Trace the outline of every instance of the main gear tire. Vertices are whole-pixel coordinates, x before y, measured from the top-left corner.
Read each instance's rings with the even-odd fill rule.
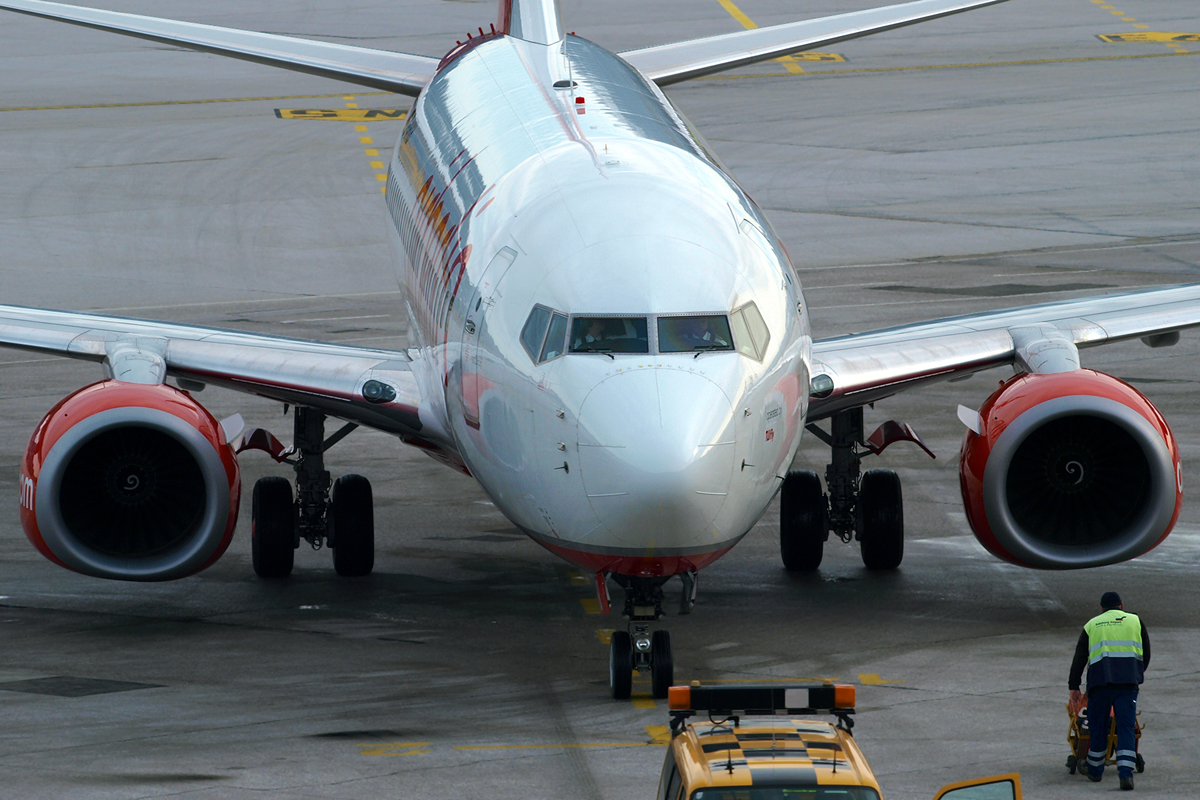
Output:
[[[781,489],[780,516],[780,550],[785,569],[794,572],[810,572],[819,569],[823,556],[823,548],[828,534],[827,513],[827,501],[822,491],[820,479],[813,471],[794,471],[787,473]]]
[[[293,569],[296,544],[295,531],[295,509],[290,481],[281,477],[266,477],[255,482],[252,497],[252,521],[251,536],[252,561],[255,574],[262,578],[284,578],[289,576]]]
[[[857,506],[857,529],[862,559],[867,569],[880,571],[897,569],[903,559],[904,543],[902,491],[899,476],[892,470],[877,469],[868,471],[863,474],[860,485]]]
[[[360,475],[348,474],[338,479],[333,486],[331,496],[331,508],[333,527],[333,563],[338,575],[346,577],[361,577],[371,573],[374,563],[373,495],[369,481]]]

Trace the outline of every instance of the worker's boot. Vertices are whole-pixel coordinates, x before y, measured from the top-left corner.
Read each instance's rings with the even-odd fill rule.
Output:
[[[1134,783],[1132,775],[1127,776],[1120,776],[1120,788],[1123,790],[1134,790]]]

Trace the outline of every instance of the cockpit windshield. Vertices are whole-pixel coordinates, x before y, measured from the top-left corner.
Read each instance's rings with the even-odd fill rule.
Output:
[[[576,317],[572,320],[569,353],[649,353],[649,346],[647,320],[643,317]]]
[[[664,353],[700,351],[714,351],[733,350],[733,338],[730,331],[729,321],[725,315],[706,315],[702,316],[682,316],[662,317],[658,318],[658,328],[659,350]]]

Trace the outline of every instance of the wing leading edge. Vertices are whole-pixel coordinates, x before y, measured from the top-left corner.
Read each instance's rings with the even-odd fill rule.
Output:
[[[435,74],[439,61],[435,58],[180,21],[32,0],[4,0],[0,8],[78,25],[306,73],[415,97]]]
[[[140,376],[132,382],[161,382],[167,375],[255,394],[281,402],[317,408],[333,416],[399,435],[405,439],[440,444],[437,423],[429,430],[419,410],[422,398],[409,357],[402,352],[314,342],[211,328],[16,306],[0,306],[0,345],[102,363],[110,374],[126,379],[122,370],[131,364]],[[391,388],[394,395],[389,401],[376,395],[374,403],[364,398],[364,387],[372,380]]]
[[[813,374],[830,376],[833,389],[812,398],[808,421],[821,420],[845,409],[862,406],[910,388],[966,376],[981,370],[1029,360],[1038,346],[1089,347],[1138,338],[1153,346],[1174,343],[1176,331],[1200,325],[1200,283],[1059,302],[943,319],[818,341],[813,344]]]
[[[999,3],[1007,0],[919,0],[912,2],[662,45],[618,53],[627,61],[660,86],[667,85],[802,51],[809,50]]]

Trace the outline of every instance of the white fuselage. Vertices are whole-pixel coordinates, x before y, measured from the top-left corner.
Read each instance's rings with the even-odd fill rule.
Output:
[[[443,67],[417,100],[391,158],[387,196],[407,299],[414,370],[421,386],[423,431],[441,444],[435,455],[470,472],[508,518],[536,540],[590,570],[632,575],[667,575],[700,568],[718,557],[751,529],[775,495],[798,447],[807,410],[811,341],[808,317],[794,269],[762,213],[720,165],[661,91],[618,57],[577,36],[547,46],[498,35],[466,49]],[[646,320],[646,353],[537,353],[521,340],[535,306],[568,317],[567,331],[578,316]],[[770,335],[755,342],[734,327],[736,351],[663,352],[658,320],[683,315],[728,315],[753,303]]]

